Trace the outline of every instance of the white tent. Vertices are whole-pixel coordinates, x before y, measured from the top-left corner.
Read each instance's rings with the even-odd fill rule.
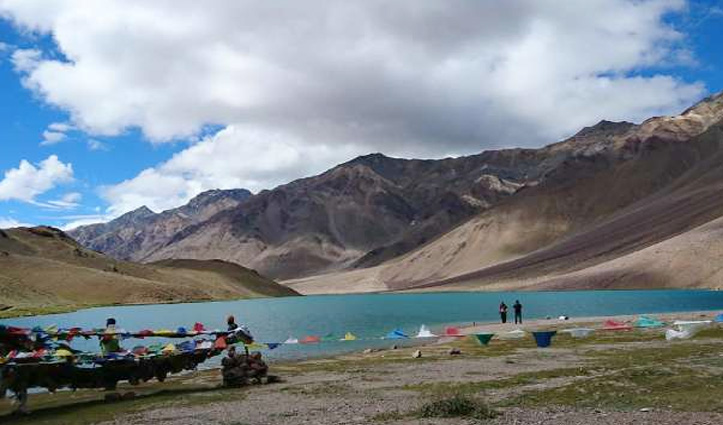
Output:
[[[675,321],[673,324],[674,328],[666,330],[666,340],[683,339],[687,339],[692,337],[701,330],[710,325],[712,321],[709,320],[705,321]]]
[[[561,331],[561,332],[565,332],[570,334],[572,337],[577,338],[583,338],[589,336],[589,334],[593,332],[593,329],[587,328],[575,328],[571,329],[566,329]]]
[[[527,333],[521,329],[517,329],[515,330],[499,334],[500,339],[520,339],[524,337]]]
[[[434,337],[438,336],[432,333],[431,333],[430,329],[424,325],[421,325],[420,329],[417,335],[416,334],[416,338],[426,338]]]

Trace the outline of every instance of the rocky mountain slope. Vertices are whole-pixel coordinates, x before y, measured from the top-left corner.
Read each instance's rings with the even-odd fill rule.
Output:
[[[68,232],[74,238],[87,247],[119,259],[138,261],[143,259],[146,253],[159,248],[180,231],[194,224],[208,219],[220,211],[238,206],[252,195],[248,190],[242,189],[232,190],[214,190],[203,192],[181,207],[156,214],[145,206],[125,214],[111,222],[83,226]]]
[[[218,191],[206,208],[217,213],[178,220],[178,209],[155,215],[144,207],[106,224],[81,227],[69,232],[84,245],[120,258],[142,261],[154,261],[171,258],[222,259],[244,265],[276,278],[293,278],[348,268],[365,268],[377,265],[406,253],[430,241],[468,219],[494,206],[523,189],[537,185],[570,157],[596,151],[601,143],[627,131],[633,124],[602,122],[594,127],[586,129],[567,141],[544,149],[513,149],[484,152],[478,155],[438,160],[406,160],[375,154],[359,157],[317,176],[299,180],[241,200],[226,201],[228,191]]]
[[[512,289],[637,288],[666,287],[722,287],[723,281],[717,259],[723,248],[719,238],[723,208],[723,96],[719,95],[705,100],[678,116],[654,118],[604,140],[575,138],[543,149],[554,150],[568,144],[579,145],[580,151],[556,167],[537,186],[529,187],[417,250],[377,267],[298,280],[291,285],[304,292],[330,292],[354,290]]]
[[[443,160],[406,160],[374,154],[357,158],[319,175],[297,181],[239,200],[221,204],[227,191],[217,191],[205,215],[182,222],[174,221],[174,210],[154,215],[142,209],[107,224],[76,229],[73,233],[84,245],[121,257],[149,262],[172,258],[221,259],[255,268],[266,274],[283,279],[300,291],[313,293],[452,288],[717,286],[712,271],[692,261],[683,279],[669,273],[661,280],[659,270],[629,272],[630,262],[664,242],[667,248],[652,252],[674,252],[673,246],[690,245],[691,235],[723,215],[718,202],[721,129],[723,94],[705,99],[677,116],[652,118],[640,124],[602,121],[563,141],[538,149],[508,149]]]
[[[35,312],[65,310],[94,305],[196,301],[275,296],[299,295],[292,290],[239,265],[220,261],[170,261],[157,264],[139,264],[113,259],[103,254],[84,248],[60,230],[48,227],[6,229],[0,232],[0,315],[6,316]]]

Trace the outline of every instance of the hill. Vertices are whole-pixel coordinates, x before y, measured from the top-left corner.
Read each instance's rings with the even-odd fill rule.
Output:
[[[716,260],[723,247],[718,238],[723,212],[723,170],[723,96],[719,95],[705,100],[678,116],[654,118],[631,128],[623,134],[595,144],[596,148],[566,160],[537,185],[530,187],[411,253],[374,268],[292,281],[292,286],[304,292],[330,292],[354,290],[561,289],[722,287],[723,283]],[[544,149],[557,149],[560,145],[552,145]],[[563,143],[579,143],[574,138]]]
[[[1,314],[5,316],[24,314],[30,312],[65,310],[97,305],[145,303],[181,302],[276,296],[299,295],[294,291],[239,265],[218,261],[187,261],[181,260],[145,265],[113,259],[103,254],[84,248],[62,231],[49,227],[7,229],[0,232],[0,274]]]

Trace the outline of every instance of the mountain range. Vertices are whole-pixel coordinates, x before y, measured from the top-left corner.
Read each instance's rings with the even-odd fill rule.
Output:
[[[602,121],[565,140],[537,149],[508,149],[482,152],[476,155],[435,160],[399,159],[376,154],[359,157],[322,173],[252,195],[246,190],[215,190],[201,194],[185,206],[157,214],[143,207],[108,223],[81,227],[68,233],[85,246],[120,259],[148,262],[170,259],[220,259],[258,270],[304,293],[320,293],[401,290],[723,287],[716,261],[722,247],[717,236],[723,220],[723,94],[708,97],[677,116],[651,118],[640,124]]]

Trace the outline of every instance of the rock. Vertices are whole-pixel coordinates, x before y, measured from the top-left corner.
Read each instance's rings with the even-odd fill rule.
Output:
[[[368,348],[363,351],[363,354],[370,354],[374,352],[374,350],[370,348]]]
[[[109,393],[105,394],[104,399],[107,402],[113,402],[121,400],[122,398],[121,394],[120,394],[116,392],[112,392],[114,393]]]
[[[652,410],[652,408],[651,408],[645,407],[647,408],[642,408],[641,407],[640,412],[651,412]]]
[[[397,350],[398,348],[399,347],[395,344],[396,345],[392,345],[390,349],[393,350]]]
[[[506,359],[505,362],[507,364],[513,364],[517,363],[515,361],[510,359]]]
[[[412,355],[413,358],[420,358],[422,357],[422,353],[421,350],[416,350]]]
[[[449,355],[459,355],[461,354],[461,350],[458,348],[451,348],[448,352]]]

